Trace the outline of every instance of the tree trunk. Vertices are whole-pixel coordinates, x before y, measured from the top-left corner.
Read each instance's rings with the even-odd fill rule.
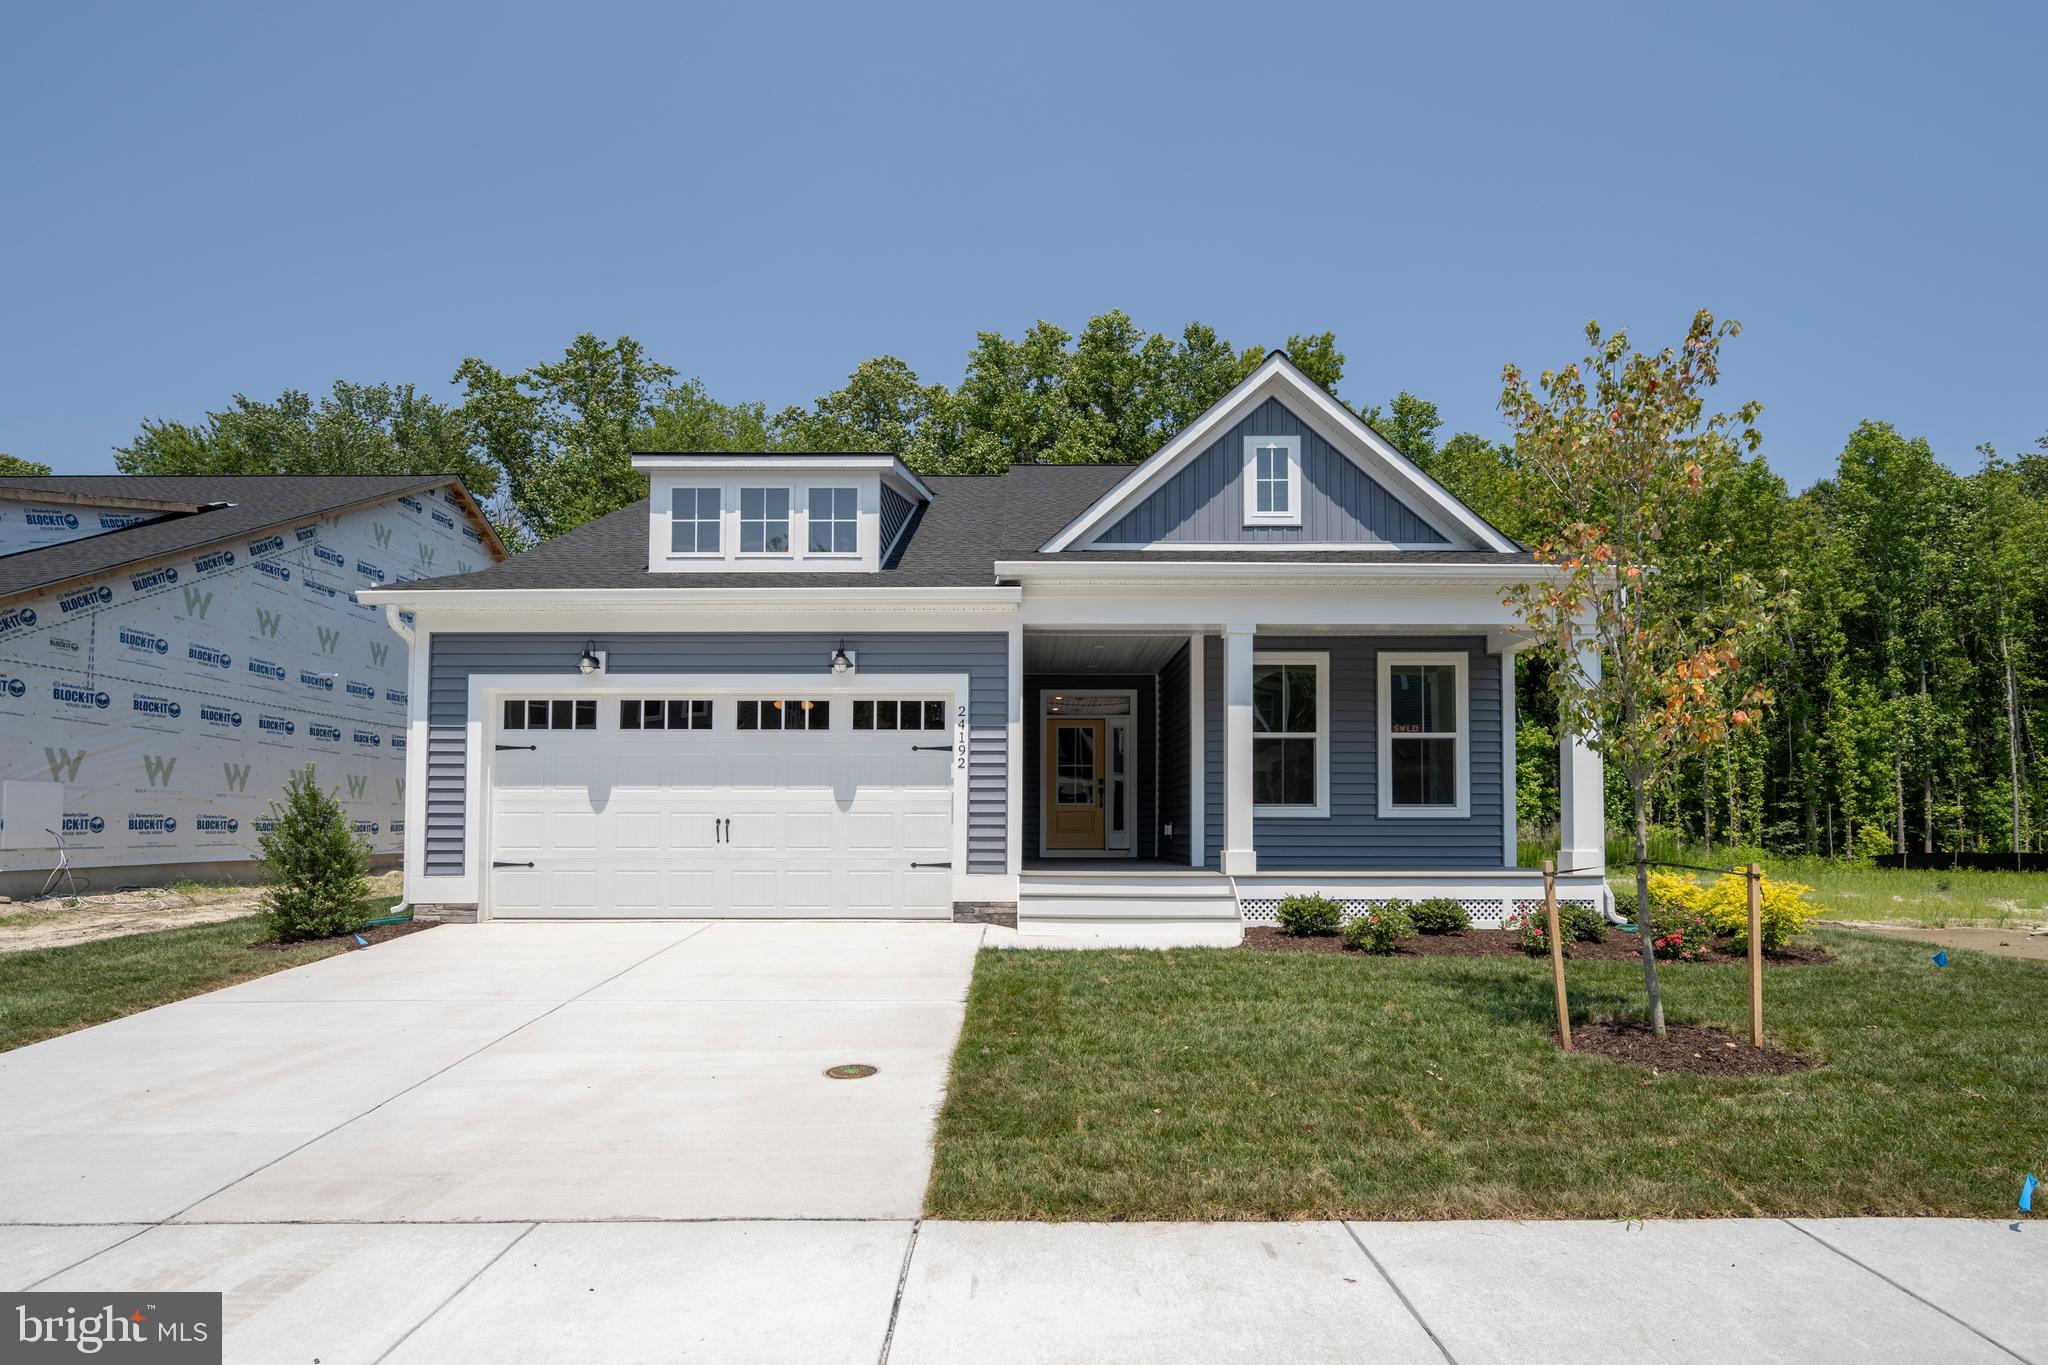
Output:
[[[1731,848],[1739,847],[1741,843],[1739,806],[1740,788],[1733,759],[1734,739],[1732,734],[1724,743],[1723,749],[1729,811],[1728,828],[1728,841]]]
[[[1902,751],[1895,744],[1894,755],[1895,818],[1895,831],[1894,848],[1903,855],[1907,848],[1906,810],[1904,800]]]
[[[1667,1036],[1653,942],[1654,936],[1650,910],[1647,876],[1647,801],[1642,776],[1633,772],[1629,776],[1634,816],[1633,835],[1637,909],[1636,922],[1639,953],[1643,965],[1649,1021],[1654,1036],[1661,1038]]]
[[[1923,813],[1923,854],[1932,855],[1934,851],[1934,791],[1931,767],[1927,753],[1921,753]],[[1920,676],[1920,691],[1924,703],[1928,695],[1926,667],[1923,660]],[[1926,708],[1923,703],[1923,721],[1925,716]]]
[[[1700,766],[1703,840],[1705,854],[1711,859],[1714,846],[1712,767],[1708,755],[1703,751],[1700,756]]]
[[[2008,725],[2008,752],[2011,801],[2011,846],[2014,852],[2016,868],[2022,865],[2022,810],[2020,750],[2016,683],[2011,661],[2008,636],[2001,629],[2000,646],[2003,665],[2005,700]]]

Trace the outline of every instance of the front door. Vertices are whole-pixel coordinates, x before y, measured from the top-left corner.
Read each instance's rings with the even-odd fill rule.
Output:
[[[1105,722],[1099,718],[1048,718],[1045,723],[1043,751],[1045,831],[1046,848],[1100,850],[1105,847]]]

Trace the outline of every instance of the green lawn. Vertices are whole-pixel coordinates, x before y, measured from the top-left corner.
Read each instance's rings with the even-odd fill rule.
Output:
[[[1627,1217],[1702,1215],[2011,1215],[2026,1170],[2048,1171],[2048,968],[1964,952],[1938,970],[1919,947],[1837,929],[1813,935],[1841,957],[1836,965],[1768,968],[1766,1025],[1774,1037],[1824,1060],[1818,1070],[1770,1079],[1660,1075],[1555,1048],[1547,963],[1513,958],[1375,958],[1212,950],[1157,952],[984,951],[979,959],[938,1135],[927,1213],[949,1219],[1096,1219]],[[1670,1018],[1740,1029],[1747,1015],[1741,966],[1666,964],[1663,976]],[[1631,1017],[1640,1007],[1640,970],[1632,963],[1569,963],[1575,1018]]]
[[[260,917],[250,916],[219,922],[100,940],[88,943],[0,955],[0,1052],[344,951],[338,944],[316,943],[279,950],[253,949],[265,937]],[[373,914],[387,913],[396,896],[376,900]]]

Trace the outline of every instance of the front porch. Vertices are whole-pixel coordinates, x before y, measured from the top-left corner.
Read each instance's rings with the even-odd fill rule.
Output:
[[[1019,932],[1135,943],[1235,944],[1248,924],[1273,923],[1282,898],[1306,892],[1331,896],[1355,913],[1389,899],[1456,898],[1483,928],[1541,903],[1541,872],[1516,865],[1512,642],[1496,630],[1224,626],[1211,629],[1025,630],[1022,649]],[[1564,845],[1559,897],[1606,911],[1598,756],[1569,742],[1562,751]]]

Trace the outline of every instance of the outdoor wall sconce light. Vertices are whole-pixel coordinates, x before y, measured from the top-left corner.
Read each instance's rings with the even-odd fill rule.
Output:
[[[594,640],[587,642],[586,648],[578,661],[579,670],[586,676],[604,672],[606,667],[607,653],[596,649]]]
[[[835,675],[846,675],[856,672],[856,654],[848,652],[842,639],[832,655],[830,662],[831,672]]]

